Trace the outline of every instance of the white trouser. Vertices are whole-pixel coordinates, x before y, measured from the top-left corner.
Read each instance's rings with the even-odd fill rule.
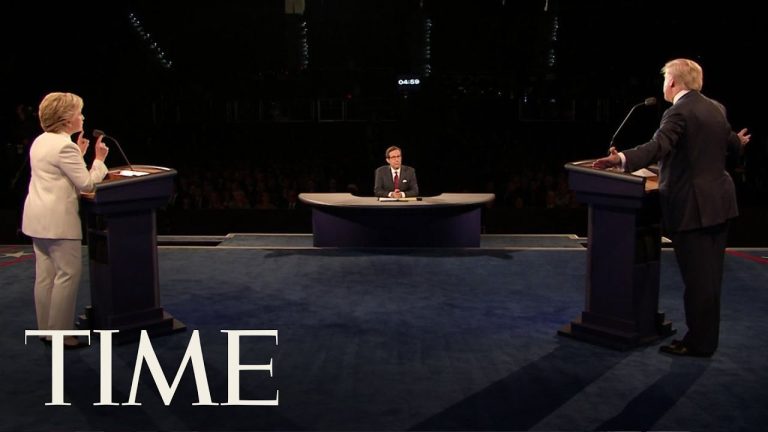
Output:
[[[82,249],[80,240],[58,239],[44,239],[34,238],[33,242],[36,258],[36,275],[34,291],[38,330],[66,330],[73,329],[76,301],[82,270]]]

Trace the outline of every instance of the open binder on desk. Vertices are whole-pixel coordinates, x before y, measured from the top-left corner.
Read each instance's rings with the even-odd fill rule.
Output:
[[[422,197],[409,197],[399,198],[383,197],[379,197],[378,200],[380,202],[406,202],[417,201],[421,201]]]

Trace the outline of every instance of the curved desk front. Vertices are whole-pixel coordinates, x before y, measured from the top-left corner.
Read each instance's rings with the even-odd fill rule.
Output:
[[[315,247],[480,247],[481,207],[494,199],[494,194],[447,193],[432,197],[424,197],[419,200],[381,202],[375,197],[360,197],[345,193],[301,193],[299,199],[312,207],[313,243]]]

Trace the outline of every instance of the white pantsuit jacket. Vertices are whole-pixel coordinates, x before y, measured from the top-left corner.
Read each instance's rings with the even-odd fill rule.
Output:
[[[66,133],[51,133],[47,132],[40,135],[33,143],[30,150],[31,180],[24,208],[22,230],[26,235],[34,238],[57,239],[82,239],[82,232],[79,214],[79,193],[93,191],[95,183],[101,181],[107,173],[107,167],[102,161],[94,160],[92,167],[88,170],[79,148]]]

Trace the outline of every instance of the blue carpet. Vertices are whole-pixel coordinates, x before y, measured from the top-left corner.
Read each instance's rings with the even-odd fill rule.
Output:
[[[653,345],[622,353],[554,335],[558,329],[578,315],[584,306],[585,250],[389,250],[365,251],[304,249],[271,250],[221,247],[161,248],[159,254],[163,306],[191,329],[200,330],[213,401],[224,402],[227,396],[226,338],[221,329],[278,329],[279,345],[268,339],[243,341],[242,363],[274,363],[274,378],[263,372],[242,372],[241,387],[242,398],[270,398],[280,389],[279,407],[199,407],[193,376],[187,369],[171,405],[164,406],[145,366],[137,394],[142,406],[100,407],[91,405],[99,399],[99,342],[96,337],[93,348],[65,353],[65,397],[72,407],[45,407],[50,398],[50,350],[32,338],[25,346],[22,332],[35,326],[32,292],[34,265],[29,246],[0,246],[1,305],[0,336],[3,352],[0,430],[585,430],[761,430],[768,422],[768,339],[768,290],[768,250],[735,251],[726,257],[720,349],[713,359],[675,358],[659,354]],[[662,252],[661,310],[683,331],[682,286],[672,252]],[[113,365],[115,402],[127,402],[136,355],[136,344],[115,346]],[[190,331],[151,341],[170,382],[186,349]],[[78,311],[88,304],[87,273],[78,300]]]

